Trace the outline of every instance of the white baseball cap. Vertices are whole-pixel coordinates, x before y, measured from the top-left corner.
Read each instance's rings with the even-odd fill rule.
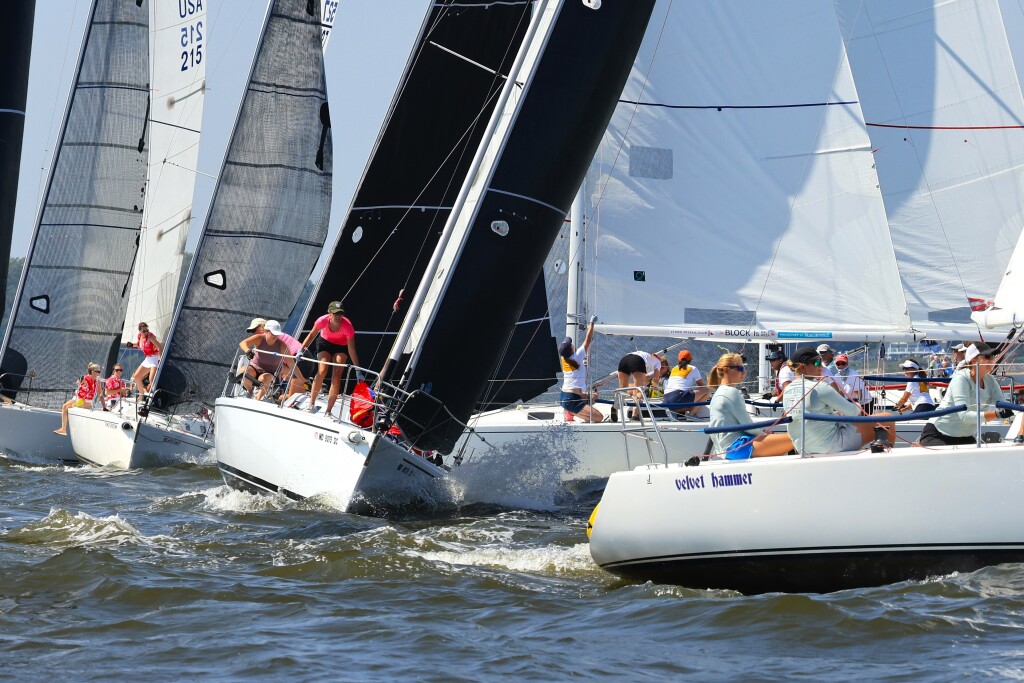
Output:
[[[282,334],[282,328],[279,322],[275,320],[271,320],[266,322],[264,326],[264,330],[276,336]]]

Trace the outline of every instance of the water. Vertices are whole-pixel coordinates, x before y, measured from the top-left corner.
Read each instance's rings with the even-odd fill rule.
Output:
[[[619,581],[593,565],[586,546],[585,521],[596,498],[530,511],[472,507],[444,519],[391,522],[340,514],[314,501],[298,503],[234,492],[223,486],[214,468],[119,472],[80,468],[28,468],[0,460],[0,678],[15,680],[265,680],[407,680],[439,681],[607,679],[648,680],[850,679],[947,681],[955,677],[1024,678],[1024,570],[1010,564],[963,575],[827,595],[742,595]]]

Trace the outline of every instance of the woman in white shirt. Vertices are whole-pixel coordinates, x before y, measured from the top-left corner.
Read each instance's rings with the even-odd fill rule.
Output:
[[[929,412],[935,410],[934,402],[929,391],[929,383],[919,380],[927,378],[927,374],[914,358],[908,358],[900,366],[909,380],[904,393],[895,405],[896,412],[901,413],[909,408],[913,412]]]
[[[582,344],[578,350],[574,350],[572,338],[567,336],[559,347],[559,355],[564,378],[560,394],[560,404],[568,412],[590,422],[600,422],[604,419],[602,415],[589,401],[586,364],[587,354],[593,338],[594,320],[592,319]]]

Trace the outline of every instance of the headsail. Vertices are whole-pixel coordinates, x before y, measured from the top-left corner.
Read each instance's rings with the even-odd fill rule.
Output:
[[[286,320],[315,264],[326,237],[330,210],[332,171],[332,144],[322,49],[319,3],[302,0],[271,0],[262,36],[204,229],[196,251],[157,378],[164,405],[188,401],[211,402],[220,394],[238,343],[251,319],[258,316]]]
[[[5,46],[5,66],[0,72],[0,177],[4,180],[0,190],[0,284],[0,316],[6,309],[6,287],[10,249],[12,237],[25,117],[35,6],[35,0],[24,0],[5,7],[4,20],[0,26],[0,44]]]
[[[526,39],[491,125],[494,132],[476,155],[470,181],[461,192],[430,269],[416,294],[417,316],[406,321],[391,357],[404,350],[412,356],[405,387],[417,392],[398,414],[399,425],[417,447],[447,451],[453,446],[496,365],[502,345],[514,325],[535,282],[610,117],[646,27],[654,1],[589,3],[574,1],[540,3],[530,29],[536,33]]]
[[[782,339],[853,339],[907,336],[910,330],[868,138],[833,8],[828,3],[730,1],[659,4],[623,95],[587,180],[592,218],[588,239],[586,298],[589,310],[599,314],[601,332],[655,336]]]
[[[147,1],[94,0],[85,38],[61,133],[11,319],[4,341],[0,373],[8,373],[3,386],[20,399],[45,408],[59,408],[89,362],[108,363],[116,357],[146,188],[149,129],[148,124],[149,93],[148,6]],[[32,373],[30,394],[24,391],[29,385],[28,372]]]
[[[1011,49],[1023,36],[1008,35],[998,0],[905,0],[835,0],[873,149],[913,326],[934,338],[970,339],[978,336],[967,297],[989,297],[995,291],[1024,225],[1024,100]]]
[[[146,321],[157,338],[165,340],[173,314],[181,273],[186,238],[190,226],[206,80],[208,25],[206,20],[207,2],[169,2],[163,0],[150,2],[151,90],[149,160],[147,195],[122,336],[122,341],[135,341],[138,321]]]
[[[344,299],[346,314],[357,328],[360,363],[372,369],[382,366],[449,213],[465,177],[529,21],[531,2],[469,5],[453,0],[442,0],[430,8],[326,268],[312,297],[301,328],[307,331],[333,300]]]

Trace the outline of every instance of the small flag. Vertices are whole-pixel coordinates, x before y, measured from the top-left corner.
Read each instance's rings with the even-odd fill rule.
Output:
[[[994,306],[994,302],[990,300],[968,296],[967,299],[972,311],[983,311],[993,307]]]

